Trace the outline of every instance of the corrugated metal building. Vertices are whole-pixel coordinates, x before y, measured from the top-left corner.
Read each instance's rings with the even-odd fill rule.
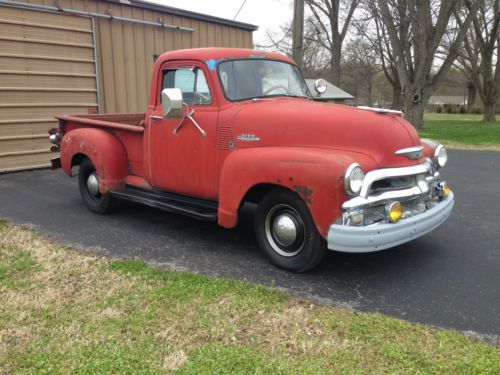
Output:
[[[253,48],[252,34],[256,26],[140,1],[124,0],[26,0],[22,1],[0,0],[0,171],[5,171],[48,166],[51,156],[46,130],[57,125],[53,117],[57,114],[98,112],[109,113],[144,112],[149,97],[149,86],[155,57],[168,50],[201,47],[230,47]]]

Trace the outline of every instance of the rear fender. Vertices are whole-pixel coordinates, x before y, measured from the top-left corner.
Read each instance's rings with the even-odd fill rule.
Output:
[[[123,188],[125,184],[125,178],[128,173],[128,168],[127,155],[125,149],[120,141],[113,135],[109,132],[104,130],[91,128],[81,128],[72,130],[65,134],[62,140],[60,149],[62,167],[65,173],[71,176],[72,161],[76,154],[82,154],[89,158],[96,168],[97,173],[99,177],[99,189],[102,194],[109,190],[118,190]]]
[[[330,225],[338,218],[341,212],[341,205],[347,198],[343,185],[344,175],[347,168],[352,162],[356,162],[367,168],[373,168],[373,160],[363,155],[322,149],[313,149],[298,147],[264,147],[260,148],[242,149],[234,151],[227,157],[221,170],[218,219],[220,225],[228,228],[233,227],[237,224],[238,211],[244,197],[251,188],[259,184],[270,184],[285,188],[295,192],[303,199],[308,206],[320,234],[325,237]],[[357,160],[352,160],[354,154]]]

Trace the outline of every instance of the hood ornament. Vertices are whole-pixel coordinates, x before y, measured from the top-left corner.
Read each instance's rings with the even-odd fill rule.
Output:
[[[416,146],[414,147],[406,148],[395,151],[396,156],[397,155],[403,155],[407,157],[412,160],[415,160],[421,158],[423,154],[423,146]]]

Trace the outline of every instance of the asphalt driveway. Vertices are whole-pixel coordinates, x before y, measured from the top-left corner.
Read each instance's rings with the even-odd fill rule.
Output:
[[[0,216],[22,224],[29,224],[40,232],[88,250],[116,257],[139,258],[162,266],[246,280],[286,288],[297,294],[315,298],[327,303],[348,306],[363,311],[376,311],[412,321],[485,334],[500,336],[500,152],[449,151],[449,165],[443,173],[456,194],[456,207],[449,220],[435,231],[421,238],[393,249],[371,254],[346,254],[330,252],[318,268],[306,274],[294,274],[274,268],[259,251],[253,236],[253,228],[250,214],[245,215],[237,229],[227,230],[210,223],[206,223],[127,202],[116,212],[107,216],[94,215],[85,208],[79,196],[76,179],[70,179],[60,171],[46,170],[0,175]]]

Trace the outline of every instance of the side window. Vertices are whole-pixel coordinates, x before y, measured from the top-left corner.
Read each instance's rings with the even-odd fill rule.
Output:
[[[198,68],[177,68],[175,69],[170,69],[164,70],[162,85],[162,90],[166,88],[178,88],[182,90],[184,102],[191,105],[206,105],[211,104],[212,101],[211,96],[205,76],[202,70]]]

